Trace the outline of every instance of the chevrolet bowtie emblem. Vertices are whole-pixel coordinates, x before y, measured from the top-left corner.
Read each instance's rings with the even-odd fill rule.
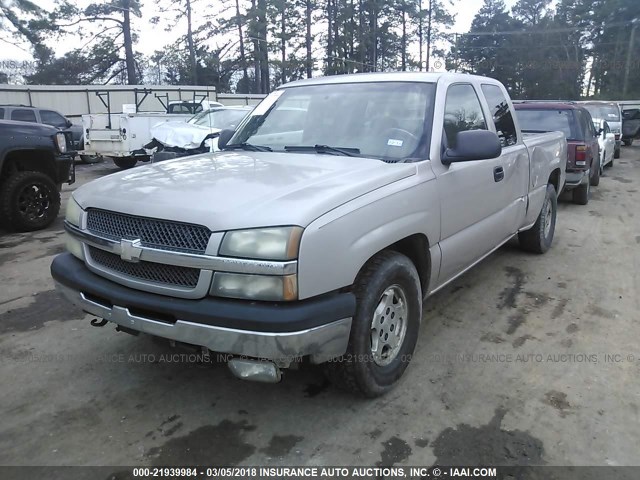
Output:
[[[140,261],[140,257],[142,252],[141,244],[139,239],[131,240],[126,239],[122,239],[120,243],[120,256],[122,260],[129,262],[136,263]]]

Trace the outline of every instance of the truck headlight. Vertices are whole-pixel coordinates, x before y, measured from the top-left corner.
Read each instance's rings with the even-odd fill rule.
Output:
[[[81,222],[81,218],[83,211],[79,204],[75,200],[73,196],[71,196],[67,203],[65,219],[68,222],[77,227],[79,227]]]
[[[266,260],[292,260],[297,258],[301,236],[303,231],[302,227],[293,226],[289,227],[262,228],[246,230],[230,231],[225,234],[219,251],[219,255],[226,256]]]
[[[210,293],[215,296],[241,299],[271,301],[289,301],[296,300],[298,295],[297,288],[297,275],[275,276],[242,274],[219,272],[215,272]]]
[[[65,135],[61,132],[60,132],[55,135],[55,139],[56,145],[58,149],[61,153],[66,153],[67,151],[67,144]]]

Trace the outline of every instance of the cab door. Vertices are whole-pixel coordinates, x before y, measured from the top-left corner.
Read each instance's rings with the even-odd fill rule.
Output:
[[[515,175],[515,153],[506,160],[501,156],[497,158],[439,165],[435,168],[441,199],[441,236],[440,245],[442,257],[438,285],[444,284],[468,268],[514,233],[515,220],[511,218],[505,226],[504,209],[517,189],[513,184],[519,181]],[[445,148],[454,147],[458,131],[481,129],[489,130],[489,124],[480,100],[480,95],[472,83],[459,83],[448,86],[444,110],[444,126],[443,143]]]

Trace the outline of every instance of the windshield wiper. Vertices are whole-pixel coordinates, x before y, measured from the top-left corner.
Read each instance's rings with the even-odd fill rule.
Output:
[[[334,147],[326,145],[317,145],[311,146],[284,146],[284,151],[298,151],[302,152],[309,151],[314,151],[320,154],[328,154],[350,156],[358,156],[360,153],[360,149],[356,148],[346,147]]]
[[[238,149],[250,151],[265,152],[269,152],[273,151],[271,147],[264,146],[251,144],[244,142],[243,143],[233,144],[227,144],[222,150],[231,150]]]

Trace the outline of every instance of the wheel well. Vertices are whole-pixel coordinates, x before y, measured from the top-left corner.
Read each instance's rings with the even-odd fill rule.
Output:
[[[395,251],[408,257],[414,263],[420,279],[423,296],[427,293],[430,279],[431,267],[431,261],[429,251],[429,242],[427,238],[424,234],[414,234],[399,241],[391,245],[385,249]]]
[[[560,169],[556,169],[551,172],[548,183],[553,185],[555,188],[556,192],[558,195],[560,194],[559,189],[559,185],[561,173]]]
[[[24,171],[36,171],[44,173],[56,181],[55,159],[53,155],[50,151],[42,150],[19,150],[8,153],[5,159],[0,175],[0,179],[4,179],[8,176],[14,173]]]

